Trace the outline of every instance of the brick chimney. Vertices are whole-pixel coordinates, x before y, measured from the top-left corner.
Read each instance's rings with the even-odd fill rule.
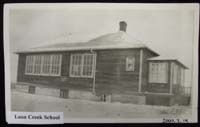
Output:
[[[126,32],[127,24],[125,21],[120,21],[119,24],[120,27],[119,28],[120,31]]]

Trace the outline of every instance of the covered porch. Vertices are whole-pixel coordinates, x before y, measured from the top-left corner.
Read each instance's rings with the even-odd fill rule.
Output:
[[[191,88],[190,86],[186,86],[185,81],[185,69],[189,69],[179,61],[176,59],[169,59],[161,58],[157,57],[159,58],[154,58],[148,59],[148,64],[149,68],[148,75],[148,82],[146,92],[147,96],[147,101],[151,104],[157,104],[160,99],[160,103],[164,103],[168,105],[180,104],[181,105],[189,105],[190,103],[191,92]],[[153,101],[158,101],[156,102]]]

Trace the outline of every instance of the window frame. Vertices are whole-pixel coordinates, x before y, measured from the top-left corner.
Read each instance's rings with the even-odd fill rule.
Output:
[[[60,57],[58,67],[58,74],[56,74],[52,73],[52,68],[53,64],[52,66],[53,62],[53,56],[55,56],[58,54],[54,54],[52,55],[51,56],[50,69],[50,73],[49,71],[50,76],[60,76],[61,75],[61,71],[62,59],[62,55],[60,53],[58,56]]]
[[[26,59],[25,68],[25,73],[26,75],[30,75],[34,74],[34,66],[33,62],[34,64],[34,59],[35,59],[34,55],[27,55],[25,59]],[[28,57],[34,57],[32,58],[33,60],[31,67],[32,65],[32,72],[27,72],[29,68],[28,67],[28,59],[29,61]],[[29,64],[29,66],[30,66],[30,65]]]
[[[46,54],[44,55],[26,55],[26,59],[25,70],[25,75],[29,75],[44,76],[61,76],[61,71],[62,67],[61,69],[62,61],[62,54]],[[55,74],[51,72],[52,64],[52,59],[53,61],[52,57],[56,55],[59,56],[60,60],[59,58],[58,73],[59,74]],[[48,74],[44,73],[43,74],[44,59],[45,56],[50,56],[50,65]],[[34,73],[35,67],[35,59],[37,56],[41,57],[41,59],[40,70],[38,74]],[[27,69],[28,58],[27,60],[28,57],[33,57],[33,58],[32,72],[31,73],[27,72],[28,67]]]
[[[180,83],[183,87],[185,84],[185,72],[184,68],[181,68],[181,83]]]
[[[180,69],[178,65],[174,63],[173,64],[173,69],[172,78],[173,76],[172,80],[172,84],[177,85],[180,83],[180,76],[179,78],[180,74],[180,70],[178,69]]]
[[[79,53],[75,54],[71,54],[70,57],[70,65],[69,76],[72,77],[81,77],[81,74],[82,72],[80,72],[80,76],[72,74],[72,69],[73,59],[72,61],[73,57],[73,56],[77,56],[80,55],[81,57],[81,64],[82,62],[82,54],[77,54]],[[80,70],[82,71],[82,69]]]
[[[167,84],[169,81],[168,82],[169,74],[168,76],[169,70],[169,63],[167,62],[149,62],[149,70],[148,68],[149,72],[148,77],[148,82],[151,83],[163,84]],[[160,68],[162,68],[163,67],[159,64],[166,64],[165,67],[166,65],[165,70],[165,77],[166,75],[165,79],[167,80],[163,81],[160,81],[159,75],[161,75],[159,72]],[[152,67],[150,66],[153,66],[153,63],[155,67],[156,65],[156,72],[152,72],[151,69]],[[153,73],[156,73],[156,77],[154,80],[153,76]],[[160,65],[161,67],[159,68]],[[151,76],[152,74],[152,78]]]
[[[52,59],[51,61],[52,57],[50,55],[46,54],[47,55],[42,55],[43,59],[42,62],[41,71],[41,75],[46,76],[50,76],[51,68],[51,63]],[[49,70],[49,72],[48,73],[44,73],[43,66],[44,68],[44,57],[48,57],[46,56],[50,56]]]
[[[133,56],[127,56],[125,62],[125,71],[128,72],[134,72],[135,70],[135,57]],[[133,64],[133,69],[129,69],[128,66],[128,61],[129,59],[133,59],[134,60],[132,66]]]
[[[94,66],[95,68],[96,54],[94,53],[86,53],[82,54],[78,53],[73,53],[75,54],[71,54],[70,57],[70,65],[69,76],[75,78],[93,78],[94,76],[95,70]],[[88,55],[92,55],[92,63],[91,67],[92,65],[92,70],[91,75],[83,75],[84,63],[85,59],[83,58]],[[80,68],[81,66],[80,71],[80,75],[76,75],[72,73],[74,71],[72,70],[73,64],[73,57],[75,56],[79,56],[77,55],[82,56],[79,58],[81,58],[80,62],[81,60]]]
[[[33,69],[34,71],[33,71],[33,74],[35,74],[35,75],[40,75],[41,72],[41,65],[42,65],[42,56],[39,55],[34,55],[33,57],[34,57],[34,61],[33,61]],[[36,63],[36,60],[40,59],[40,64]],[[38,68],[39,68],[39,71],[38,71]],[[37,61],[38,62],[38,61]]]

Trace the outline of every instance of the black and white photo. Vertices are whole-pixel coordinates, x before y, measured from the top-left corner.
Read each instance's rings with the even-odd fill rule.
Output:
[[[149,122],[166,122],[172,118],[172,122],[194,122],[197,120],[198,78],[197,72],[198,68],[197,57],[199,12],[199,8],[198,4],[123,4],[116,3],[104,4],[97,3],[61,4],[51,4],[8,4],[5,9],[4,35],[5,39],[4,41],[6,84],[6,105],[8,114],[14,112],[31,112],[35,113],[40,112],[58,112],[62,113],[64,122],[106,122],[140,122],[144,123]],[[60,115],[51,116],[44,118],[60,118]],[[42,119],[41,114],[36,117],[29,117],[34,118]]]

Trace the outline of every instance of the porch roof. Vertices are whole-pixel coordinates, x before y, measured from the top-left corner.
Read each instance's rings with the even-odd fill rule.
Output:
[[[177,59],[175,58],[159,57],[152,57],[154,58],[149,58],[148,61],[171,61],[175,62],[179,65],[183,67],[185,69],[190,69],[181,62]]]

